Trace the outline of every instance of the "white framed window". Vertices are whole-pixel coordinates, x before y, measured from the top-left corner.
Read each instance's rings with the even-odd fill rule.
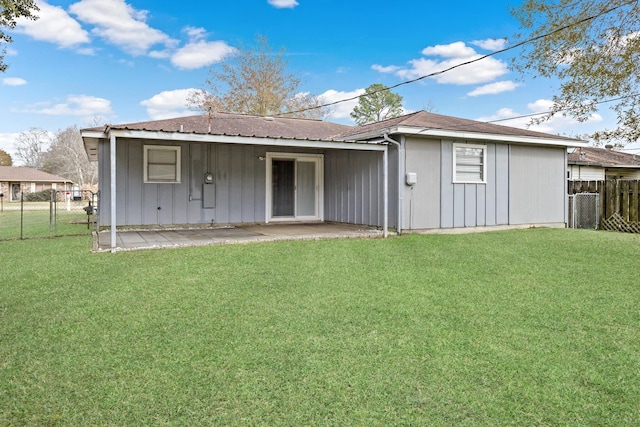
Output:
[[[144,145],[144,183],[181,183],[181,146]]]
[[[453,183],[486,183],[486,145],[480,145],[457,143],[453,143]]]

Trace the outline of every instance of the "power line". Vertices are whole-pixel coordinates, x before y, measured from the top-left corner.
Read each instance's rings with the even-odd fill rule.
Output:
[[[621,8],[637,2],[637,0],[632,0],[602,11],[597,14],[587,17],[570,24],[561,27],[549,32],[520,42],[513,45],[490,53],[474,59],[457,64],[451,67],[396,84],[385,88],[355,96],[324,104],[293,111],[276,114],[275,116],[279,116],[302,113],[308,111],[324,108],[359,99],[363,97],[370,96],[383,91],[414,83],[430,77],[444,74],[453,70],[485,59],[514,49],[535,41],[548,37],[572,27],[576,26],[595,19]]]

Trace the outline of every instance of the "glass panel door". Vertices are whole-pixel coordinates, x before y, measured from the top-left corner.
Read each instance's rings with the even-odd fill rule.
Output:
[[[283,159],[272,159],[272,217],[295,217],[294,205],[295,195],[295,160]]]
[[[296,162],[296,176],[297,180],[296,191],[296,216],[317,216],[316,168],[316,161],[299,161]]]

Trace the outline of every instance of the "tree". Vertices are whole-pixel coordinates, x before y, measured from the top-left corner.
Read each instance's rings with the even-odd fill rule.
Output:
[[[292,117],[302,117],[313,118],[322,117],[325,112],[319,108],[320,102],[318,98],[308,93],[299,91],[300,79],[294,75],[286,72],[288,63],[284,58],[285,49],[273,52],[265,36],[259,36],[256,40],[256,46],[248,49],[238,49],[231,62],[223,62],[221,71],[210,70],[210,76],[205,83],[205,88],[193,94],[189,100],[190,106],[206,111],[219,111],[266,116],[279,115],[289,112],[295,112],[285,115]],[[306,111],[301,111],[309,108],[314,108]]]
[[[11,155],[7,152],[1,149],[0,150],[0,166],[12,166],[13,162]]]
[[[0,0],[0,72],[5,72],[8,65],[4,63],[4,56],[6,52],[6,47],[1,45],[5,43],[11,43],[13,38],[4,32],[2,28],[14,29],[17,23],[16,19],[21,17],[34,20],[39,18],[32,13],[39,10],[34,0]]]
[[[358,105],[354,107],[353,111],[350,115],[358,125],[376,122],[400,116],[403,112],[402,103],[402,96],[394,93],[384,85],[380,84],[372,84],[365,89],[365,94],[359,98]]]
[[[616,112],[618,120],[617,128],[598,132],[590,136],[597,142],[610,141],[634,142],[640,138],[640,9],[638,1],[620,0],[526,0],[522,5],[512,10],[512,14],[519,20],[523,32],[517,34],[515,42],[534,39],[524,45],[523,50],[513,63],[515,69],[525,74],[531,74],[535,77],[555,78],[559,79],[559,92],[553,97],[554,105],[550,113],[537,122],[543,121],[557,114],[564,114],[584,122],[598,110],[599,103],[606,102]]]
[[[81,135],[79,129],[75,125],[66,128],[57,132],[45,157],[43,169],[47,172],[67,178],[82,186],[94,186],[97,182],[97,168],[95,164],[89,161],[85,151]]]
[[[48,132],[40,128],[33,127],[26,131],[21,131],[16,140],[16,156],[22,160],[24,166],[42,170],[44,163],[45,152],[50,140],[50,136]]]

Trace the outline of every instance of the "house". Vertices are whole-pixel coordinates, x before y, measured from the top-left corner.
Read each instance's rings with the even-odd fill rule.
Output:
[[[3,195],[4,200],[13,201],[19,201],[21,198],[21,193],[33,193],[50,189],[64,191],[70,191],[73,184],[70,180],[35,169],[27,167],[0,166],[0,191]]]
[[[608,179],[627,179],[636,180],[640,179],[640,156],[635,154],[614,151],[610,145],[605,148],[587,147],[581,147],[574,150],[568,154],[568,176],[569,180],[578,181],[596,181]]]
[[[361,224],[404,231],[448,228],[545,225],[564,226],[567,219],[566,168],[567,147],[581,147],[586,144],[574,139],[420,111],[374,124],[356,127],[314,120],[218,113],[214,114],[83,129],[82,136],[90,160],[98,161],[101,199],[100,226],[110,226],[114,243],[116,226],[255,223],[321,221]]]

